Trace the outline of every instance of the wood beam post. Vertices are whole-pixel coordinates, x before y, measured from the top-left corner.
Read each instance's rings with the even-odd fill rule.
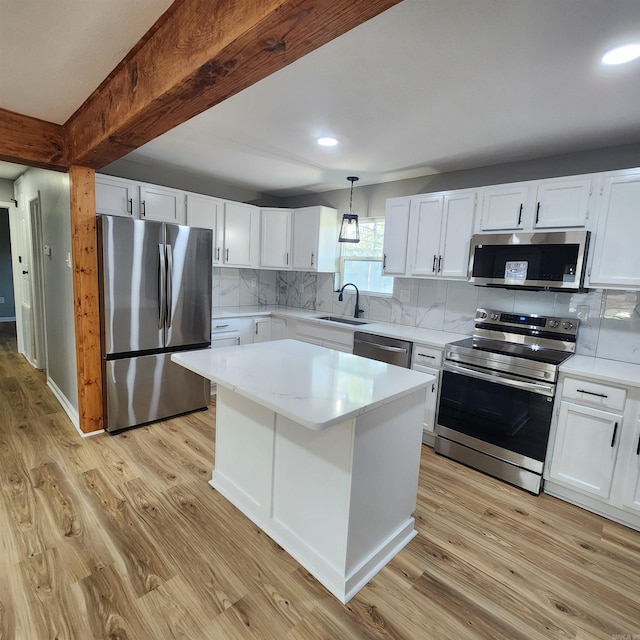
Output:
[[[145,36],[65,124],[69,148],[69,163],[98,169],[116,160],[171,129],[259,81],[396,4],[401,0],[244,0],[240,3],[217,0],[176,0]]]
[[[73,166],[69,169],[70,179],[70,187],[74,306],[76,346],[78,396],[78,409],[80,421],[80,430],[84,433],[94,432],[103,428],[102,378],[99,303],[96,222],[95,171],[87,167]]]
[[[48,169],[66,170],[66,156],[65,133],[62,126],[0,108],[0,160]]]

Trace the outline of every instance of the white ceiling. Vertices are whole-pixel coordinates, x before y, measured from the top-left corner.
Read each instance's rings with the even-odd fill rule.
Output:
[[[598,59],[610,46],[640,40],[640,0],[405,0],[401,4],[132,153],[127,158],[141,163],[168,165],[266,193],[282,196],[347,187],[346,175],[357,175],[366,184],[640,141],[640,60],[621,67],[603,67]],[[0,107],[63,123],[169,4],[168,0],[0,0]],[[317,147],[315,137],[334,134],[342,143],[331,149]]]

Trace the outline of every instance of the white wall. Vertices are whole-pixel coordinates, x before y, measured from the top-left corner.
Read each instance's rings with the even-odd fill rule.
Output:
[[[69,174],[31,168],[24,173],[23,192],[27,204],[40,190],[43,231],[43,243],[51,247],[51,256],[44,256],[44,276],[46,317],[47,361],[47,375],[50,380],[64,396],[70,405],[77,411],[78,405],[74,324],[74,303],[72,283],[72,271],[65,261],[71,249]]]
[[[10,202],[14,197],[13,181],[5,179],[0,179],[0,201],[5,202]]]

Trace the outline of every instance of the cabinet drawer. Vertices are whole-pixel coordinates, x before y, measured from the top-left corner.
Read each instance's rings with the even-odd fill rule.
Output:
[[[348,329],[340,329],[336,327],[330,327],[324,326],[314,323],[307,323],[298,321],[296,325],[296,336],[303,340],[316,341],[322,344],[331,343],[345,347],[351,351],[353,347],[353,331]]]
[[[563,386],[562,397],[599,407],[623,410],[627,393],[625,389],[573,378],[565,378]]]
[[[419,365],[438,368],[442,365],[443,350],[436,348],[418,344],[414,344],[412,365]]]

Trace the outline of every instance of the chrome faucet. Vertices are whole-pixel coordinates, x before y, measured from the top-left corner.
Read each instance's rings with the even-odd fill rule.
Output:
[[[338,301],[343,302],[343,292],[346,287],[351,286],[355,289],[356,293],[355,307],[354,312],[354,317],[358,319],[360,314],[365,311],[359,308],[359,291],[356,285],[352,283],[345,283],[338,291],[339,295],[338,297]]]

